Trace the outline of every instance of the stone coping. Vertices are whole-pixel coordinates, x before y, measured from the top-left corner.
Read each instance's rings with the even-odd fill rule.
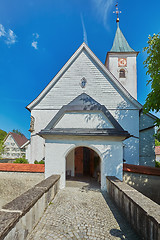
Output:
[[[24,193],[5,205],[4,205],[0,211],[0,239],[4,239],[4,236],[12,229],[22,216],[24,216],[34,205],[42,196],[45,193],[60,179],[60,175],[52,175]]]
[[[145,226],[153,225],[149,223],[152,222],[154,226],[154,229],[156,233],[155,235],[160,234],[160,205],[159,205],[130,186],[116,178],[117,177],[107,176],[107,181],[109,181],[107,184],[108,191],[111,196],[122,211],[125,215],[127,213],[128,216],[131,216],[127,219],[132,223],[134,221],[133,227],[137,230],[135,226],[137,225],[138,218],[147,219],[146,221],[145,219],[147,225]],[[131,205],[133,206],[134,210],[133,212],[138,214],[135,218],[137,220],[132,220],[131,218],[133,217],[131,212]],[[128,202],[129,203],[128,208],[125,212],[124,207],[127,203]],[[151,238],[152,239],[160,239],[158,238]],[[127,201],[126,203],[126,199],[128,199]],[[149,239],[149,238],[145,238],[145,239]]]
[[[118,179],[115,177],[108,177],[106,178],[110,181],[121,191],[133,202],[139,207],[147,213],[147,215],[153,218],[159,222],[156,223],[160,225],[160,205],[159,205],[135,189],[128,185],[124,182],[122,182]]]

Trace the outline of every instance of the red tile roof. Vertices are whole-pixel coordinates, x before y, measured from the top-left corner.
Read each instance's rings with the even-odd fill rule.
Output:
[[[14,139],[18,145],[20,147],[24,145],[28,140],[23,134],[19,134],[11,132],[8,133],[11,134]]]
[[[32,172],[43,173],[45,169],[45,168],[44,164],[25,164],[9,163],[0,163],[0,171],[11,172]]]
[[[123,171],[128,172],[130,172],[142,174],[151,175],[160,176],[160,168],[146,166],[138,165],[127,164],[123,164]]]
[[[155,153],[156,155],[160,155],[160,146],[155,146]]]

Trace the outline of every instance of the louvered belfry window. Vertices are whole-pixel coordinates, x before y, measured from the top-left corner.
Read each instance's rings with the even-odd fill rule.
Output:
[[[125,74],[125,70],[124,69],[120,69],[119,74],[119,78],[125,78],[126,77]]]

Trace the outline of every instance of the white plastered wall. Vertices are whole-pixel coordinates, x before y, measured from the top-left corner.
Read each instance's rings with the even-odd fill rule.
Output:
[[[137,98],[137,68],[136,59],[137,53],[128,53],[124,54],[120,53],[116,53],[112,54],[109,54],[108,61],[108,63],[107,64],[110,71],[119,81],[125,88],[136,100]],[[127,66],[123,67],[119,67],[118,64],[118,58],[126,58],[127,60]],[[119,73],[120,69],[124,69],[126,74],[126,78],[119,78]]]
[[[58,110],[32,110],[31,112],[31,116],[33,116],[35,120],[34,125],[34,130],[31,134],[31,141],[30,156],[29,161],[30,163],[34,163],[35,160],[40,161],[45,157],[45,140],[36,133],[38,133],[48,125],[48,124],[56,114]]]
[[[112,110],[110,111],[112,115],[124,129],[128,131],[132,137],[128,138],[127,140],[123,141],[124,147],[124,160],[127,162],[125,163],[139,165],[139,111],[137,110],[127,110],[129,109],[123,110],[118,109],[115,111],[116,110]]]
[[[106,118],[102,112],[97,112],[89,111],[87,112],[76,112],[66,113],[55,126],[55,128],[92,128],[96,128],[100,129],[105,128],[113,128],[113,126],[110,121]]]
[[[91,137],[82,137],[81,139],[78,137],[71,138],[59,137],[55,138],[51,137],[50,139],[46,139],[46,155],[45,176],[46,178],[53,174],[60,174],[61,176],[60,183],[60,187],[63,188],[65,187],[66,169],[66,157],[71,151],[77,147],[82,146],[88,147],[94,150],[99,156],[101,160],[101,189],[106,190],[106,176],[115,176],[121,180],[123,175],[123,145],[120,139],[118,140],[111,138],[106,139],[104,138],[98,139],[96,136],[96,139]]]
[[[106,106],[123,128],[131,134],[137,138],[135,138],[126,140],[125,143],[125,152],[124,150],[125,159],[128,163],[137,164],[139,161],[139,141],[137,137],[139,137],[139,110],[127,99],[110,79],[107,75],[105,75],[102,71],[88,55],[84,50],[78,57],[68,69],[51,89],[35,107],[31,110],[31,114],[35,119],[35,131],[31,135],[31,156],[32,162],[36,160],[40,161],[43,157],[45,152],[44,139],[40,137],[36,134],[46,127],[47,125],[55,115],[59,111],[63,105],[66,105],[76,97],[84,92],[101,104]],[[81,80],[84,76],[86,78],[87,82],[85,89],[82,89],[80,85]],[[129,61],[133,61],[131,57],[128,61],[127,65],[129,68]],[[130,145],[132,148],[132,153],[129,147]],[[131,77],[128,81],[132,82]],[[134,65],[134,59],[132,65]]]
[[[67,156],[66,157],[66,171],[69,171],[67,170],[71,171],[71,176],[75,176],[75,172],[74,161],[74,155],[75,153],[73,148],[73,151],[69,152]]]
[[[139,164],[139,110],[127,109],[119,109],[115,110],[109,110],[112,115],[123,128],[130,133],[130,134],[134,136],[124,141],[124,158],[128,164]],[[45,151],[45,140],[41,137],[34,133],[39,132],[46,127],[46,126],[51,120],[55,115],[58,111],[50,110],[33,110],[32,113],[35,118],[35,130],[32,134],[31,141],[32,144],[31,149],[32,161],[29,162],[34,162],[34,160],[36,160],[40,161],[44,157]],[[87,125],[88,128],[92,126],[102,126],[104,127],[107,123],[107,119],[105,119],[106,123],[100,119],[100,121],[98,124],[97,118],[92,117],[88,122]],[[72,127],[77,125],[74,124],[82,124],[79,122],[75,121],[73,125],[73,118],[68,119],[68,121],[62,121],[64,120],[62,117],[61,125],[58,125],[62,127],[62,123],[63,123],[63,127],[67,127],[70,123]],[[58,126],[57,124],[56,127]]]

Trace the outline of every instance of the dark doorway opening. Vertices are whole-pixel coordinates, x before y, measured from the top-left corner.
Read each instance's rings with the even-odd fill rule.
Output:
[[[83,147],[83,175],[86,176],[90,176],[91,172],[90,174],[90,160],[91,162],[90,155],[90,149],[85,147]]]
[[[100,179],[100,159],[97,153],[91,149],[86,147],[77,147],[75,150],[75,176],[78,177],[85,176],[89,177],[93,177],[97,179],[97,180]]]

